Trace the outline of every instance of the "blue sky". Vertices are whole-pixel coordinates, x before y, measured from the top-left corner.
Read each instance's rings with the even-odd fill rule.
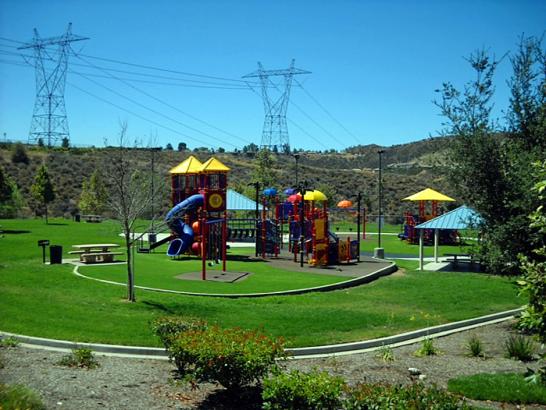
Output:
[[[69,22],[73,22],[73,32],[91,39],[73,46],[81,54],[172,70],[229,79],[221,80],[150,70],[87,58],[71,57],[71,64],[65,95],[72,144],[102,146],[105,138],[115,143],[120,121],[127,120],[129,136],[145,145],[185,142],[191,147],[204,146],[232,149],[253,142],[260,144],[264,113],[261,98],[235,80],[257,69],[257,60],[267,69],[286,68],[294,57],[296,66],[313,72],[298,78],[304,88],[293,87],[287,115],[291,146],[308,149],[344,148],[358,143],[388,145],[418,140],[439,133],[442,120],[432,102],[443,81],[449,80],[459,87],[473,75],[463,57],[483,46],[499,57],[514,49],[521,34],[540,36],[546,31],[546,1],[540,1],[254,1],[117,1],[3,0],[0,4],[0,37],[21,41],[31,41],[35,26],[43,37],[61,35]],[[13,54],[15,43],[0,39],[0,136],[26,141],[34,104],[35,86],[33,68],[9,64],[5,61],[23,61]],[[496,80],[495,115],[500,116],[508,101],[506,82],[510,72],[509,62],[506,58],[498,69]],[[165,83],[131,82],[133,88],[110,75]],[[95,67],[145,73],[148,77],[102,70]],[[202,81],[207,83],[187,83],[201,87],[180,86],[179,78]],[[136,113],[137,117],[109,104],[105,101]],[[330,116],[316,104],[315,99],[327,110]],[[116,95],[99,85],[115,90]]]

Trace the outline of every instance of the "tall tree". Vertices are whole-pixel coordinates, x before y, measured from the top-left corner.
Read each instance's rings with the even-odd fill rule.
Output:
[[[108,195],[104,182],[99,170],[95,170],[90,177],[89,180],[84,180],[82,186],[82,190],[79,203],[79,208],[82,213],[87,214],[94,214],[99,215],[104,211]]]
[[[55,189],[50,177],[46,166],[43,163],[36,173],[34,180],[34,183],[31,187],[31,191],[32,195],[37,202],[43,206],[43,210],[45,215],[46,223],[47,225],[48,221],[48,204],[55,199]]]
[[[477,210],[483,216],[482,237],[477,252],[490,271],[501,274],[519,274],[518,254],[527,254],[532,244],[526,216],[536,202],[531,194],[530,164],[535,160],[543,159],[546,154],[544,150],[544,124],[540,122],[540,112],[544,110],[544,100],[537,102],[536,97],[544,92],[544,61],[539,61],[536,51],[531,55],[529,50],[537,50],[523,45],[511,59],[514,73],[510,82],[512,94],[510,109],[508,116],[509,130],[502,130],[491,117],[492,104],[491,99],[494,93],[493,76],[498,62],[484,51],[477,51],[467,58],[475,73],[475,79],[467,83],[461,92],[449,83],[444,83],[441,92],[441,101],[436,104],[447,119],[445,132],[456,137],[452,153],[453,165],[451,169],[451,178],[458,195]],[[531,74],[537,65],[542,67],[542,75]]]
[[[256,155],[255,164],[256,162],[256,167],[254,170],[252,175],[254,182],[259,182],[261,187],[265,187],[263,188],[274,186],[278,183],[278,177],[277,173],[275,169],[276,161],[274,157],[268,149],[264,148],[259,151]]]
[[[127,138],[127,123],[121,123],[117,146],[109,158],[109,170],[108,175],[110,190],[107,202],[120,224],[124,238],[126,251],[128,280],[127,285],[127,299],[132,302],[136,300],[134,284],[133,244],[134,240],[134,225],[137,219],[147,210],[154,195],[150,195],[151,189],[151,180],[143,173],[138,171],[135,162],[131,161],[131,150],[125,146]]]

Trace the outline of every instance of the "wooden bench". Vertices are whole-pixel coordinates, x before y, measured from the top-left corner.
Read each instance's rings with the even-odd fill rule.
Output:
[[[79,250],[75,251],[69,251],[68,254],[76,254],[80,255],[86,253],[86,251],[82,250]]]
[[[114,256],[123,254],[120,252],[93,252],[89,253],[82,253],[80,256],[80,260],[84,263],[109,263],[114,262]]]

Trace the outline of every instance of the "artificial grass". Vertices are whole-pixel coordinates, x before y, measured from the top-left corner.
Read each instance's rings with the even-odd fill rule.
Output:
[[[448,390],[454,393],[463,395],[470,399],[485,400],[522,404],[546,404],[546,386],[538,384],[528,383],[525,379],[523,375],[512,373],[502,373],[500,374],[479,374],[452,379],[448,381]]]
[[[71,244],[101,242],[121,242],[117,236],[118,228],[114,223],[82,224],[57,220],[58,225],[48,225],[38,220],[1,220],[0,224],[7,233],[0,240],[0,329],[5,331],[52,338],[103,343],[159,346],[159,342],[151,334],[149,323],[153,318],[164,315],[178,315],[198,317],[225,327],[262,328],[271,335],[286,337],[288,346],[293,347],[353,341],[390,335],[424,327],[492,313],[517,307],[524,303],[510,279],[470,273],[426,272],[414,272],[415,262],[402,262],[407,272],[386,277],[367,285],[339,291],[292,296],[282,296],[253,299],[226,299],[184,296],[137,290],[137,303],[125,302],[125,288],[80,278],[72,274],[73,267],[68,265],[42,265],[41,252],[36,243],[37,239],[50,239],[52,244],[64,245],[66,251]]]

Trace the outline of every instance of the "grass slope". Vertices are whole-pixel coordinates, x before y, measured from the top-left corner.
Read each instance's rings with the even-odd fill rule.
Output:
[[[57,225],[46,226],[41,220],[1,220],[0,224],[7,232],[0,241],[0,330],[45,337],[83,341],[137,345],[159,345],[149,330],[149,321],[160,315],[174,315],[195,316],[223,326],[239,326],[245,328],[262,328],[269,334],[286,337],[288,346],[301,346],[353,341],[368,338],[379,337],[428,326],[477,316],[517,307],[523,303],[523,299],[517,297],[514,285],[510,279],[469,273],[421,272],[412,271],[417,265],[411,261],[401,263],[407,272],[378,280],[372,284],[335,292],[310,294],[298,296],[226,300],[216,298],[192,297],[137,291],[137,302],[133,304],[125,302],[125,289],[77,277],[72,274],[72,265],[42,265],[40,249],[36,245],[37,239],[50,239],[52,244],[60,244],[67,250],[73,243],[120,242],[116,235],[117,229],[114,223],[82,224],[56,220]]]

